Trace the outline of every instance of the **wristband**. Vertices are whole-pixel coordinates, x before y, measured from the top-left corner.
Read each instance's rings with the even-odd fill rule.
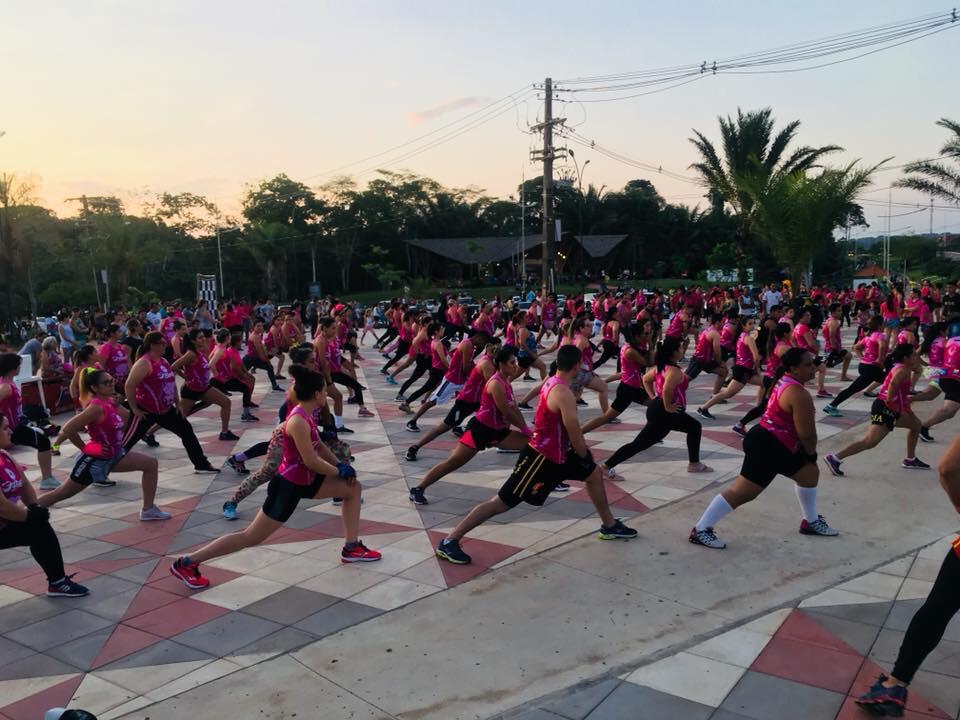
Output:
[[[338,476],[347,479],[356,477],[356,472],[354,468],[348,463],[344,462],[338,462],[337,465]]]

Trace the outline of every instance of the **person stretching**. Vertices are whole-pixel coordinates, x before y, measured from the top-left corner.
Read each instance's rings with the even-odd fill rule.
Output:
[[[244,366],[239,351],[242,341],[241,334],[231,334],[230,330],[224,328],[217,331],[215,336],[217,344],[208,361],[213,370],[213,377],[210,381],[211,385],[222,392],[236,391],[242,393],[242,407],[241,422],[257,422],[258,418],[251,413],[251,408],[256,407],[252,400],[252,394],[255,384],[255,378]]]
[[[704,418],[712,420],[716,418],[708,411],[712,406],[736,396],[748,383],[762,387],[762,382],[757,370],[760,362],[759,352],[753,334],[756,323],[755,317],[745,317],[742,321],[742,328],[736,341],[735,358],[731,380],[725,389],[711,397],[704,405],[697,409],[697,414]]]
[[[859,354],[861,358],[858,367],[858,376],[848,387],[843,390],[828,404],[823,408],[824,412],[834,417],[842,417],[838,408],[840,404],[848,399],[858,392],[883,382],[884,378],[884,362],[887,352],[887,347],[883,331],[883,318],[878,315],[869,320],[866,334],[853,348],[855,353]]]
[[[179,409],[182,416],[187,417],[198,409],[213,404],[220,408],[221,429],[219,435],[221,442],[241,439],[229,430],[232,402],[220,389],[211,386],[211,376],[208,358],[208,340],[201,330],[196,329],[189,332],[181,341],[183,353],[171,366],[171,370],[184,378],[184,382],[180,390]]]
[[[52,444],[43,430],[29,423],[28,419],[24,416],[21,392],[14,379],[20,372],[22,358],[17,353],[2,353],[0,357],[0,413],[7,419],[11,434],[11,442],[15,445],[26,446],[36,449],[38,462],[41,471],[40,490],[46,490],[58,488],[60,483],[53,474],[52,465]]]
[[[775,383],[782,356],[791,348],[790,339],[791,327],[785,323],[778,323],[772,332],[774,344],[767,357],[765,370],[762,379],[762,383],[758,392],[757,405],[745,414],[732,429],[736,433],[742,437],[747,435],[746,425],[762,416],[766,408],[770,393]]]
[[[650,363],[650,354],[646,346],[646,337],[640,325],[634,325],[626,328],[627,344],[621,348],[618,364],[620,368],[620,380],[613,403],[605,413],[593,418],[583,425],[581,432],[586,434],[606,424],[614,422],[633,402],[646,406],[650,400],[643,386],[642,377],[646,368]]]
[[[942,349],[942,370],[939,376],[938,384],[944,395],[943,405],[932,416],[922,423],[919,436],[926,442],[932,442],[933,438],[929,432],[930,428],[942,422],[955,416],[960,408],[960,336],[948,339]],[[935,357],[932,350],[928,355],[930,366],[934,366]]]

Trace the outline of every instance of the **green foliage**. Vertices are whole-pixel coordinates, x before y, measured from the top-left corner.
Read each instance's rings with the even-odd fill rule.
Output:
[[[940,150],[940,155],[946,161],[924,160],[911,163],[904,168],[905,177],[895,182],[894,186],[907,188],[960,205],[960,123],[946,118],[941,118],[936,124],[948,130],[951,134]]]

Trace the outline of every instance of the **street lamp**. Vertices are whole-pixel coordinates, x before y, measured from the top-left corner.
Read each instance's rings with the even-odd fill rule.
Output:
[[[220,291],[221,297],[225,296],[221,246],[221,232],[229,232],[243,230],[242,226],[238,226],[223,228],[217,226],[216,231],[220,284]]]

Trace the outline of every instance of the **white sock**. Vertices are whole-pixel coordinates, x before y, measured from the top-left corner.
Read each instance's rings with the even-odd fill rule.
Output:
[[[724,517],[734,510],[721,494],[717,494],[712,500],[695,526],[698,531],[714,527]]]
[[[815,522],[819,517],[816,509],[817,487],[802,487],[797,484],[796,489],[797,496],[804,518],[809,522]]]
[[[339,429],[343,427],[343,421],[342,416],[334,415],[333,418],[334,416],[335,427]]]

